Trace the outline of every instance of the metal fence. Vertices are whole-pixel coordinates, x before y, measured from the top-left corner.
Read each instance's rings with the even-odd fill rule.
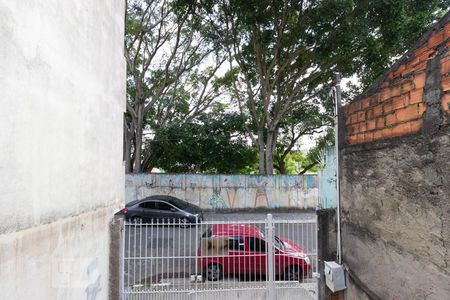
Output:
[[[307,221],[285,220],[274,220],[269,213],[266,220],[258,221],[199,221],[195,223],[187,224],[174,220],[167,221],[159,220],[149,223],[124,223],[122,273],[121,291],[123,299],[201,299],[222,298],[290,299],[294,294],[297,299],[317,299],[317,224],[316,220]]]

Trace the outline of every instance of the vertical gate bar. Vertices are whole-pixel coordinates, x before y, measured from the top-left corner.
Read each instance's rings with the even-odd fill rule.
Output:
[[[271,300],[276,300],[275,296],[274,275],[274,246],[273,242],[274,238],[273,231],[273,223],[272,214],[267,214],[268,229],[267,233],[268,239],[268,255],[267,253],[268,261],[268,299]]]
[[[121,300],[125,299],[124,294],[124,287],[125,281],[124,283],[125,269],[125,231],[125,221],[123,218],[119,220],[120,224],[120,231],[122,236],[121,237],[120,251],[119,258],[120,256],[119,265],[120,274],[119,277],[119,286],[120,292],[119,296]]]
[[[195,273],[194,277],[195,293],[195,299],[197,299],[198,292],[197,288],[198,264],[198,259],[196,256],[198,255],[194,255],[195,259]],[[195,234],[195,252],[193,253],[197,253],[199,247],[198,242],[198,228],[197,226],[199,225],[198,221],[198,216],[196,216],[195,221],[195,228],[194,226]]]
[[[315,220],[315,260],[316,270],[317,274],[319,272],[318,265],[318,233],[319,235],[318,228],[318,216],[316,213]]]

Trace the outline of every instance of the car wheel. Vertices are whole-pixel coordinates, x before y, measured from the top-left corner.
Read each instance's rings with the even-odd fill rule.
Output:
[[[132,218],[132,222],[136,223],[137,224],[141,224],[143,223],[143,219],[140,217],[137,216]]]
[[[284,280],[291,281],[297,281],[302,282],[303,280],[303,275],[302,268],[296,265],[294,265],[286,268],[284,275]]]
[[[206,277],[208,281],[215,281],[220,280],[223,276],[223,271],[221,265],[217,264],[210,264],[206,267],[205,274],[206,272]]]
[[[188,218],[182,217],[184,218],[179,219],[179,225],[181,228],[185,228],[189,227],[189,224],[190,222]]]

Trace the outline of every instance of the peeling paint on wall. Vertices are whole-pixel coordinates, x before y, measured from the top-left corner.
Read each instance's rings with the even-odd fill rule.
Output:
[[[326,149],[324,159],[325,167],[319,171],[319,203],[322,208],[337,208],[337,196],[336,173],[336,157],[334,148],[331,147]]]
[[[269,176],[247,175],[224,175],[176,174],[131,174],[126,176],[126,198],[127,202],[153,195],[171,195],[208,209],[243,208],[267,207],[274,208],[283,207],[308,208],[316,208],[318,201],[318,175],[277,175]]]

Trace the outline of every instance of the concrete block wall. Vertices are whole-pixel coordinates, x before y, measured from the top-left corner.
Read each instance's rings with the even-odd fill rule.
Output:
[[[341,199],[343,259],[351,274],[350,286],[346,292],[345,299],[446,299],[450,293],[450,139],[449,81],[450,11],[417,41],[415,45],[403,56],[378,80],[360,96],[344,108],[344,116],[341,126],[345,140],[340,144],[341,158]]]
[[[123,115],[125,108],[125,87],[126,67],[123,52],[124,20],[125,2],[121,0],[83,0],[71,1],[49,0],[22,0],[18,1],[0,1],[0,35],[2,39],[0,46],[0,99],[1,104],[0,115],[0,197],[1,201],[0,220],[0,299],[108,299],[109,224],[114,212],[124,205],[124,169],[122,162]]]
[[[128,174],[126,178],[126,202],[144,198],[153,195],[171,195],[187,201],[206,209],[255,208],[259,207],[272,208],[286,207],[290,208],[315,209],[318,203],[318,179],[316,175],[305,175],[301,176],[291,175],[255,176],[255,175],[183,174]]]

